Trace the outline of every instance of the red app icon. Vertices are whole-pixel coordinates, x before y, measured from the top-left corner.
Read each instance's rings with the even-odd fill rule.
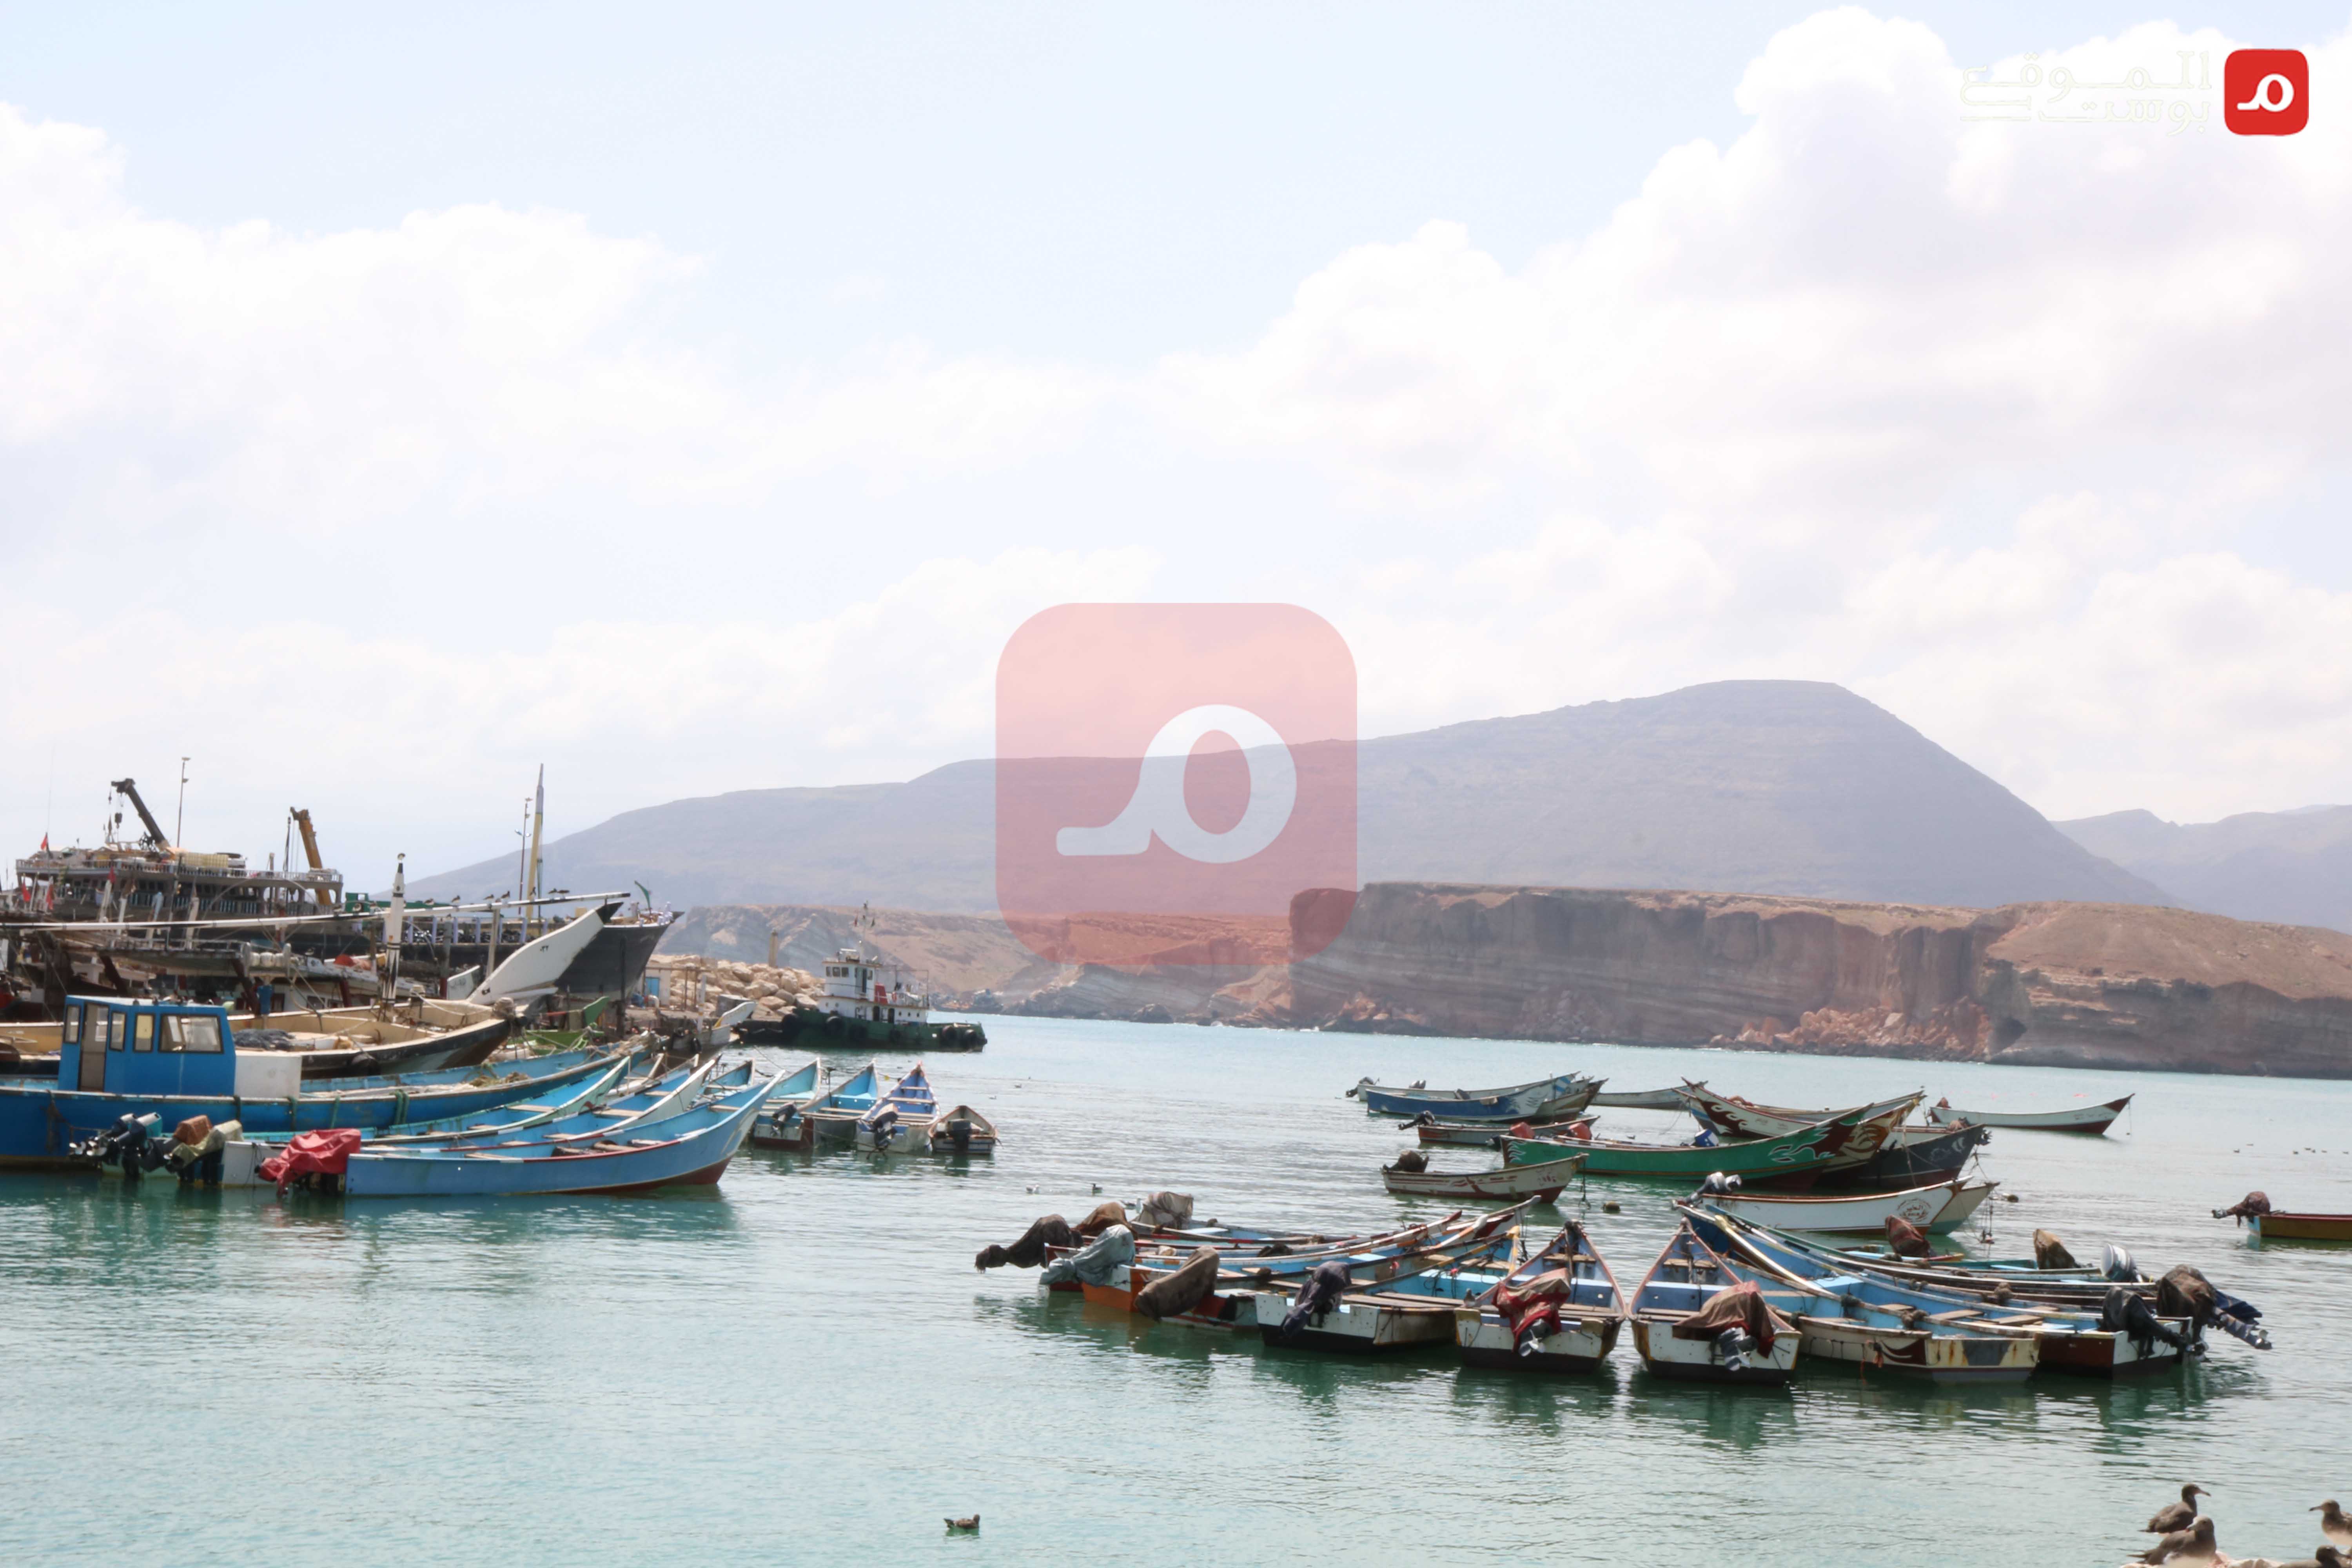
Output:
[[[1324,619],[1293,605],[1064,605],[1034,616],[1011,637],[1000,658],[997,684],[996,877],[999,909],[1012,931],[1039,956],[1062,963],[1263,965],[1319,951],[1339,934],[1356,890],[1356,670],[1347,645]]]
[[[2229,131],[2241,135],[2292,135],[2305,129],[2309,116],[2308,61],[2301,51],[2283,49],[2247,49],[2231,52],[2224,61],[2224,121]]]

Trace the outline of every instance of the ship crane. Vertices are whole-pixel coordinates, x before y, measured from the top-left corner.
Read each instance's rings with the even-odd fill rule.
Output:
[[[156,820],[137,791],[133,779],[128,777],[112,782],[111,787],[129,800],[147,830],[143,841],[160,852],[170,852],[172,847]]]
[[[315,872],[325,869],[317,840],[310,811],[306,808],[289,808],[291,817],[299,828],[310,869]]]

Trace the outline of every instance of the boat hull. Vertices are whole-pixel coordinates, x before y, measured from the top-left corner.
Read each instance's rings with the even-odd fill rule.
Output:
[[[1412,1117],[1425,1112],[1444,1121],[1494,1121],[1505,1126],[1517,1120],[1555,1119],[1571,1115],[1588,1105],[1597,1084],[1571,1074],[1491,1091],[1437,1091],[1405,1089],[1360,1083],[1349,1092],[1362,1101],[1370,1114]]]
[[[1459,1199],[1515,1200],[1530,1197],[1542,1204],[1554,1203],[1568,1184],[1581,1174],[1580,1161],[1569,1160],[1518,1166],[1507,1165],[1498,1170],[1475,1173],[1404,1172],[1383,1166],[1381,1173],[1384,1188],[1392,1194]]]
[[[1955,1184],[1881,1194],[1837,1197],[1769,1195],[1718,1195],[1711,1200],[1715,1206],[1738,1216],[1783,1230],[1838,1234],[1883,1234],[1888,1217],[1900,1218],[1928,1234],[1948,1234],[1975,1215],[1996,1184]]]
[[[1951,1180],[1963,1169],[1975,1151],[1991,1139],[1989,1130],[1971,1125],[1955,1127],[1947,1132],[1925,1137],[1911,1136],[1916,1130],[1902,1129],[1863,1163],[1825,1174],[1822,1185],[1837,1190],[1909,1189]]]
[[[37,1167],[76,1163],[66,1153],[69,1143],[112,1127],[123,1114],[155,1114],[165,1131],[192,1117],[204,1116],[215,1124],[237,1121],[248,1134],[271,1135],[349,1127],[370,1131],[471,1115],[549,1091],[601,1068],[593,1059],[559,1074],[492,1084],[412,1089],[396,1088],[270,1100],[229,1096],[172,1097],[115,1094],[0,1083],[0,1166]]]
[[[1591,1373],[1614,1348],[1623,1321],[1615,1316],[1591,1321],[1580,1321],[1538,1341],[1534,1351],[1521,1355],[1507,1324],[1498,1315],[1463,1310],[1455,1315],[1455,1342],[1464,1364],[1487,1370],[1564,1375]]]
[[[2250,1223],[2255,1236],[2263,1240],[2305,1240],[2352,1241],[2352,1215],[2331,1215],[2274,1212],[2253,1216]]]
[[[1371,1305],[1343,1300],[1328,1311],[1314,1316],[1304,1328],[1286,1337],[1281,1332],[1281,1321],[1291,1305],[1287,1300],[1266,1293],[1255,1298],[1261,1342],[1272,1348],[1353,1355],[1373,1355],[1423,1349],[1453,1339],[1455,1310],[1451,1302],[1406,1307]]]
[[[2100,1105],[2039,1113],[2009,1113],[1957,1110],[1947,1107],[1928,1107],[1927,1121],[1937,1125],[1955,1126],[1964,1122],[1990,1127],[2102,1135],[2123,1113],[2133,1096],[2126,1095]]]
[[[1790,1381],[1801,1349],[1801,1333],[1784,1333],[1777,1336],[1771,1352],[1754,1351],[1744,1357],[1744,1366],[1737,1371],[1725,1364],[1722,1353],[1712,1341],[1680,1339],[1673,1334],[1674,1319],[1636,1317],[1632,1325],[1634,1346],[1645,1370],[1654,1375],[1675,1380],[1750,1385],[1785,1385]]]
[[[2032,1336],[2000,1337],[1936,1334],[1927,1331],[1879,1327],[1842,1319],[1801,1316],[1797,1320],[1805,1355],[1857,1364],[1869,1370],[1885,1370],[1949,1384],[2018,1383],[2031,1378],[2038,1364],[2037,1342]]]

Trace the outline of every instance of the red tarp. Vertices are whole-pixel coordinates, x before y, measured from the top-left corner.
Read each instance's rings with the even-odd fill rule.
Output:
[[[1491,1304],[1510,1323],[1515,1344],[1559,1331],[1561,1325],[1560,1308],[1570,1299],[1572,1279],[1566,1269],[1552,1269],[1538,1275],[1520,1288],[1496,1287]]]
[[[321,1172],[340,1176],[346,1171],[349,1156],[360,1148],[362,1135],[358,1129],[345,1128],[297,1133],[284,1152],[261,1163],[257,1173],[263,1179],[276,1183],[281,1193],[292,1180],[302,1175]]]

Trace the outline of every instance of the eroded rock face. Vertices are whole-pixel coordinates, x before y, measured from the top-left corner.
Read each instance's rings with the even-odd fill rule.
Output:
[[[2078,1066],[2352,1077],[2352,938],[2306,928],[2263,926],[2174,910],[2098,904],[2023,904],[1989,910],[1716,894],[1379,883],[1361,892],[1338,942],[1289,965],[1288,1022],[1335,1029],[1727,1047]],[[1329,911],[1310,893],[1293,907],[1296,928],[1318,936]]]

